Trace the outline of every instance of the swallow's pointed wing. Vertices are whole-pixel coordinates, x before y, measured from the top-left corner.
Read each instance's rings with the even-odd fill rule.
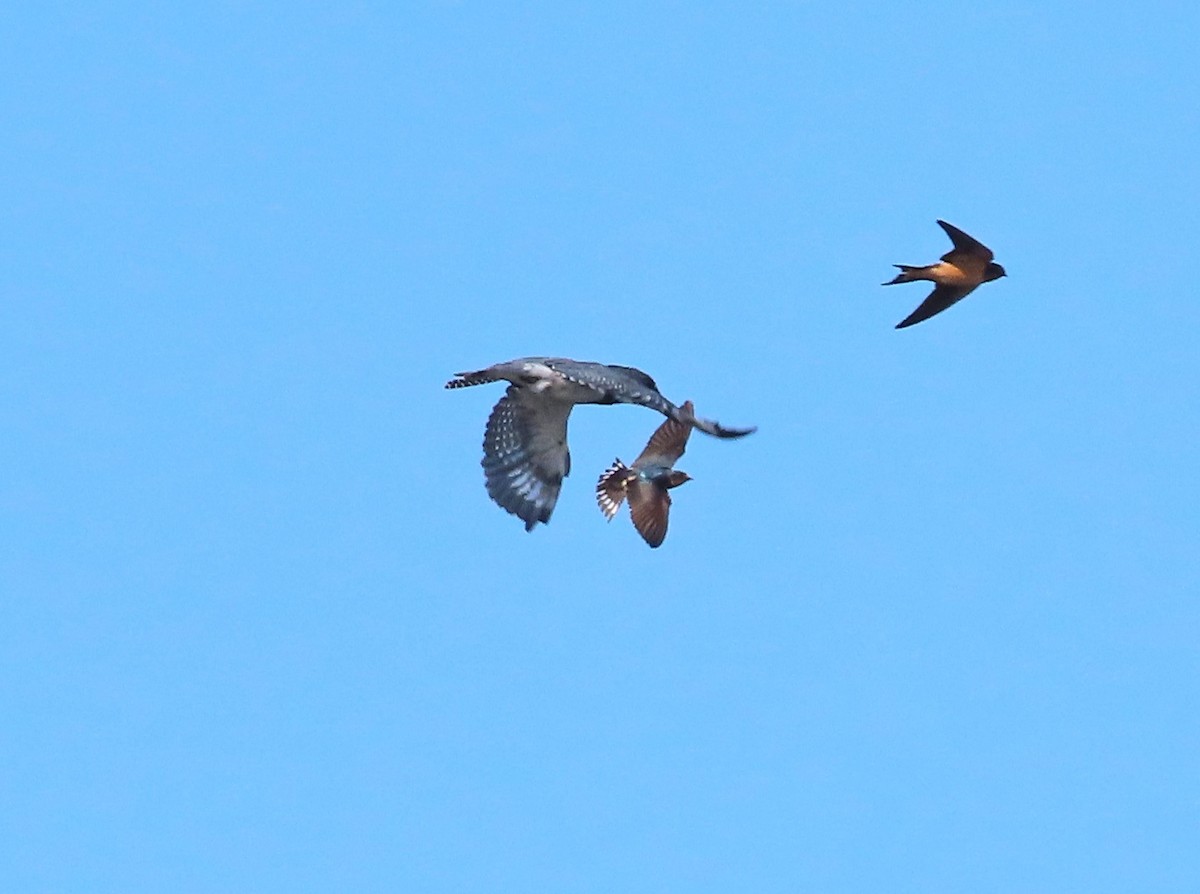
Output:
[[[981,269],[994,259],[993,252],[981,243],[956,227],[942,220],[936,221],[946,233],[955,247],[949,252],[942,256],[942,260],[961,266],[964,260]]]
[[[483,465],[488,495],[502,508],[522,519],[529,531],[539,522],[548,523],[557,500],[563,478],[569,473],[570,459],[567,444],[567,420],[572,406],[564,402],[542,399],[530,389],[510,386],[490,415],[485,432]]]
[[[631,482],[628,491],[628,497],[633,524],[648,545],[653,548],[659,547],[663,542],[667,533],[669,512],[671,498],[665,489],[651,482],[639,478]]]
[[[963,298],[972,291],[974,287],[954,287],[938,285],[930,294],[920,306],[894,328],[899,329],[906,328],[921,322],[945,310]]]

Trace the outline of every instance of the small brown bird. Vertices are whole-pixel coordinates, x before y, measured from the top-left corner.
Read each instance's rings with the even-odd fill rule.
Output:
[[[942,227],[953,243],[954,248],[940,258],[940,263],[919,267],[896,264],[902,273],[882,285],[889,285],[924,280],[934,282],[936,287],[919,307],[894,328],[902,329],[923,321],[945,310],[966,296],[981,284],[1007,275],[1002,266],[993,262],[993,252],[975,239],[945,221],[937,220],[938,225]]]
[[[668,490],[693,479],[686,473],[673,469],[674,463],[684,454],[691,427],[669,418],[652,435],[646,447],[629,468],[619,459],[601,475],[596,488],[597,502],[603,514],[611,521],[623,500],[628,497],[632,521],[639,533],[651,548],[658,548],[666,537],[671,501]],[[694,415],[693,404],[688,400],[681,408],[686,416]]]

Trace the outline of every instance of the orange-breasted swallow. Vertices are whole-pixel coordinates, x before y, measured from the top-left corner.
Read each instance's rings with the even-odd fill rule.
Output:
[[[889,285],[924,280],[934,282],[936,287],[920,306],[894,328],[901,329],[925,320],[945,310],[966,296],[981,284],[1007,275],[1002,266],[993,262],[993,252],[975,239],[945,221],[937,221],[953,243],[954,249],[942,256],[939,263],[921,267],[896,264],[901,273],[882,285]]]
[[[597,502],[603,514],[611,521],[624,499],[628,498],[633,525],[651,548],[658,548],[666,537],[671,501],[668,490],[691,480],[690,475],[672,468],[685,451],[691,427],[669,418],[654,432],[645,448],[629,468],[619,459],[601,475],[596,488]],[[689,400],[680,407],[689,416],[694,414],[693,404]]]

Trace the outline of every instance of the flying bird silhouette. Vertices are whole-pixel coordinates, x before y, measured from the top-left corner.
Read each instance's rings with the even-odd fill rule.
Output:
[[[503,362],[477,371],[458,373],[444,387],[459,388],[504,380],[511,383],[490,414],[485,431],[483,465],[487,494],[500,506],[524,521],[527,532],[550,519],[564,478],[570,473],[570,458],[567,442],[567,420],[574,405],[630,403],[648,407],[689,428],[693,427],[718,438],[739,438],[754,432],[755,428],[727,428],[713,421],[696,417],[689,403],[681,409],[662,396],[651,376],[635,368],[557,358],[532,357]]]
[[[953,249],[941,257],[939,263],[921,267],[896,264],[901,272],[893,279],[882,285],[889,285],[923,280],[935,282],[935,288],[920,306],[894,328],[902,329],[923,321],[945,310],[962,299],[981,284],[1007,275],[1002,266],[993,262],[993,252],[975,239],[947,222],[939,220],[937,222],[953,242]]]
[[[658,548],[666,537],[671,500],[668,490],[691,480],[690,475],[672,468],[685,451],[691,427],[669,418],[654,432],[646,446],[630,467],[626,467],[619,458],[600,476],[596,490],[596,498],[601,511],[611,521],[624,499],[628,498],[632,522],[650,548]],[[693,413],[692,401],[686,401],[681,408],[685,413]]]

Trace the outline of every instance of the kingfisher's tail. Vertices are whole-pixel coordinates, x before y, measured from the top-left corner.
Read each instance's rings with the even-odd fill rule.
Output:
[[[499,379],[492,368],[469,372],[460,372],[455,374],[455,378],[447,381],[444,387],[450,389],[463,388],[498,381]]]

